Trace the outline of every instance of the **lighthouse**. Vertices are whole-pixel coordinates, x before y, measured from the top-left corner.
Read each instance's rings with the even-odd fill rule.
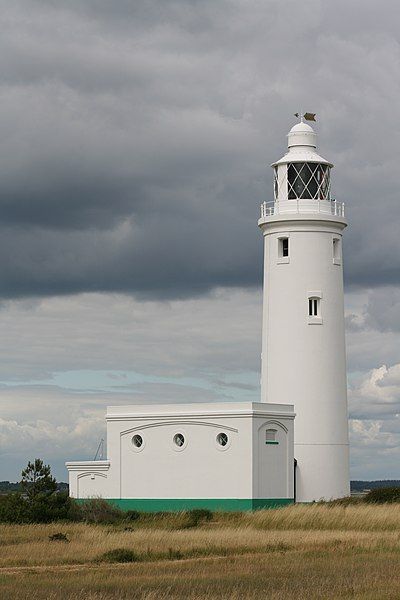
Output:
[[[294,432],[295,483],[296,502],[308,502],[349,496],[348,424],[344,316],[342,234],[347,224],[345,216],[344,204],[331,198],[330,174],[333,165],[317,153],[316,135],[312,127],[301,119],[288,133],[288,152],[272,165],[274,172],[274,200],[261,204],[261,217],[258,222],[264,237],[264,269],[261,382],[261,402],[294,405],[296,416]]]
[[[348,425],[344,320],[342,234],[347,224],[343,204],[331,198],[330,175],[333,165],[317,153],[316,135],[311,126],[301,120],[288,133],[288,152],[274,164],[274,200],[262,203],[259,223],[264,239],[264,270],[261,388],[261,402],[175,402],[164,405],[162,396],[146,406],[133,403],[107,407],[107,459],[67,462],[70,495],[82,500],[100,496],[125,510],[162,511],[178,511],[196,508],[230,511],[250,510],[287,505],[292,503],[334,499],[349,495]]]

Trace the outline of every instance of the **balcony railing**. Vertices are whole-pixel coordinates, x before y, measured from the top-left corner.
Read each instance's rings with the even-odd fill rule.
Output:
[[[296,199],[277,202],[263,202],[261,205],[261,219],[280,214],[285,214],[324,213],[332,216],[345,217],[345,206],[344,202],[339,202],[335,200],[310,200]]]

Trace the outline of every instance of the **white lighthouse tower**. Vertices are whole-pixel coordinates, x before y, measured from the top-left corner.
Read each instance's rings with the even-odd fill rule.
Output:
[[[274,201],[262,203],[259,224],[264,236],[264,277],[261,395],[261,402],[294,404],[296,415],[294,441],[294,455],[296,462],[296,501],[303,502],[349,496],[348,425],[344,320],[342,249],[342,233],[347,224],[344,215],[344,205],[330,198],[330,171],[333,165],[316,153],[316,134],[308,124],[300,121],[288,133],[288,152],[274,164]]]

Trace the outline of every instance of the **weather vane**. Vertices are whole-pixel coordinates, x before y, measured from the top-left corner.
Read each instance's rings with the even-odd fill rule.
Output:
[[[301,122],[303,122],[303,119],[310,121],[316,121],[316,113],[313,113],[307,112],[303,114],[302,115],[302,111],[295,113],[294,114],[295,117],[300,118]]]

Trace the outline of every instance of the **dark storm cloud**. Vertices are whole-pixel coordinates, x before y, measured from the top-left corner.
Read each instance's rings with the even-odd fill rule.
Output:
[[[282,2],[202,1],[91,2],[72,0],[64,5],[50,0],[3,2],[0,48],[0,292],[3,297],[73,293],[83,291],[122,291],[146,296],[167,297],[202,294],[216,286],[257,286],[261,279],[262,242],[256,226],[259,202],[271,198],[271,172],[266,165],[283,154],[286,134],[296,110],[304,108],[318,112],[321,153],[336,162],[333,180],[336,198],[346,201],[351,228],[345,238],[346,274],[348,285],[371,286],[398,282],[400,275],[400,237],[397,230],[400,212],[397,194],[398,153],[400,130],[395,108],[400,89],[400,54],[395,2],[387,2],[384,13],[374,2]]]

